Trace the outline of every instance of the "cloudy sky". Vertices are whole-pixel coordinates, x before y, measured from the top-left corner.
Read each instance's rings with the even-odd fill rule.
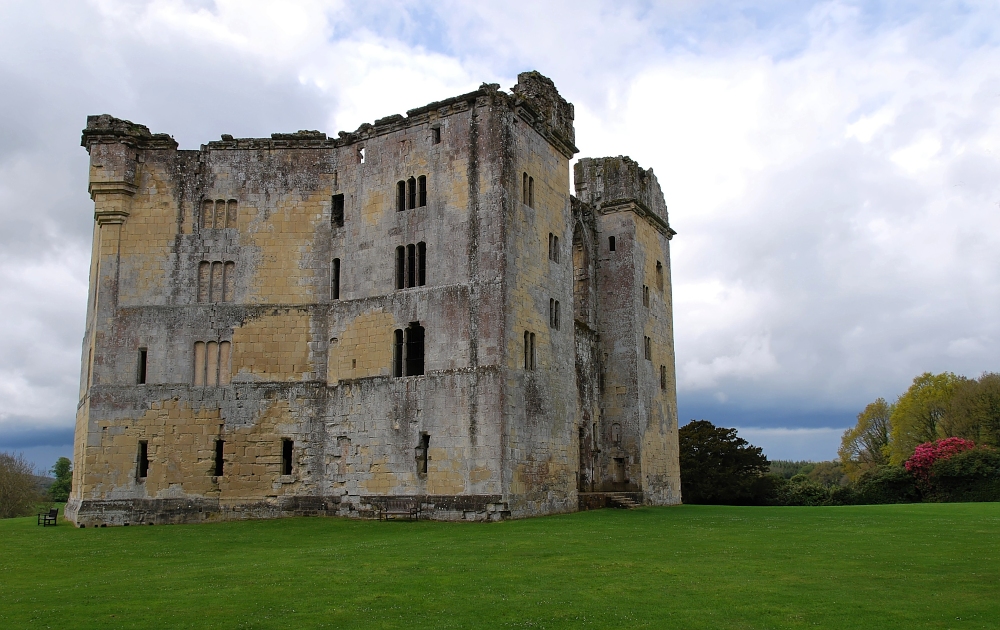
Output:
[[[302,129],[343,130],[493,82],[512,87],[520,70],[539,69],[576,107],[577,142],[583,156],[627,154],[657,172],[677,232],[672,251],[681,422],[698,417],[734,427],[774,458],[821,459],[834,457],[840,433],[868,401],[897,396],[919,372],[948,370],[971,376],[1000,368],[1000,8],[994,2],[592,2],[588,1],[418,2],[88,1],[0,0],[0,290],[0,449],[23,451],[42,468],[70,452],[79,376],[93,207],[86,191],[87,157],[78,140],[88,114],[110,113],[171,134],[188,150],[225,133],[250,137]]]

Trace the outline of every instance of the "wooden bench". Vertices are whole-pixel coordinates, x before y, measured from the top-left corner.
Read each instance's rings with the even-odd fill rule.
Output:
[[[421,512],[420,502],[416,500],[410,500],[392,499],[379,503],[379,520],[389,520],[395,517],[405,517],[409,520],[418,520]]]
[[[58,508],[51,508],[48,513],[41,513],[37,515],[37,524],[45,527],[49,525],[57,526]]]

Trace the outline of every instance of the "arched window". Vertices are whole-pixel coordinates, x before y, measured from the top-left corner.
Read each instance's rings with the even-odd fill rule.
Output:
[[[418,203],[419,207],[423,207],[427,205],[427,180],[426,176],[418,176]]]
[[[407,181],[408,194],[407,205],[407,209],[412,209],[416,207],[417,194],[416,185],[416,181],[414,177],[410,177]]]
[[[405,210],[406,196],[406,183],[403,181],[399,181],[397,184],[397,211],[401,211]]]

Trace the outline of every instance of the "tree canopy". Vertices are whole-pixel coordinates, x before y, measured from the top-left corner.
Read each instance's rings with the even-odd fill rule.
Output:
[[[842,438],[842,445],[838,452],[845,472],[852,481],[856,481],[862,473],[888,463],[890,452],[890,417],[893,411],[893,405],[888,404],[884,398],[878,398],[875,402],[868,404],[858,416],[856,426],[845,432]]]
[[[67,501],[71,490],[72,480],[72,463],[67,457],[60,457],[51,470],[56,479],[49,489],[49,495],[52,500],[58,502],[63,502]]]
[[[772,487],[764,477],[769,469],[769,463],[761,448],[752,445],[737,436],[737,430],[717,427],[707,420],[697,420],[679,428],[680,465],[683,501],[687,503],[718,504],[750,504],[759,503]]]
[[[902,464],[914,451],[917,445],[944,437],[942,421],[949,409],[953,393],[958,385],[965,379],[949,372],[934,375],[928,372],[915,378],[909,389],[899,397],[894,406],[890,419],[891,429],[890,462],[895,465]]]

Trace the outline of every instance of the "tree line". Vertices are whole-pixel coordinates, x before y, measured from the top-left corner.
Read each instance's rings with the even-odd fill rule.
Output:
[[[68,500],[72,482],[72,463],[67,457],[60,457],[50,471],[54,475],[54,480],[36,475],[34,467],[22,454],[0,452],[0,518],[9,518],[30,515],[43,506],[56,502],[64,502]]]
[[[735,429],[720,428],[705,420],[693,421],[679,430],[682,500],[686,503],[708,503],[742,505],[833,505],[941,501],[1000,501],[1000,381],[1000,374],[986,373],[975,380],[947,372],[940,374],[925,373],[915,378],[911,386],[891,404],[881,397],[866,406],[857,417],[857,424],[844,433],[836,462],[769,462],[761,449],[738,437]]]

